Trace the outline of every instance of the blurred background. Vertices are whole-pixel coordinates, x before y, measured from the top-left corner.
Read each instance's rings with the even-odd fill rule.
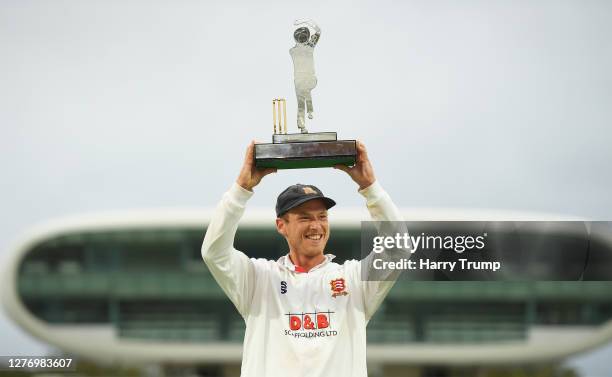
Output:
[[[249,140],[269,141],[272,133],[271,98],[287,97],[290,131],[295,129],[296,106],[291,58],[293,20],[313,18],[323,31],[314,53],[318,84],[313,93],[315,119],[306,123],[310,131],[337,131],[340,139],[360,139],[367,145],[378,179],[405,213],[441,218],[450,212],[469,218],[472,213],[558,215],[609,221],[612,208],[610,163],[612,79],[612,4],[605,1],[379,1],[375,2],[187,1],[0,1],[0,171],[0,254],[5,312],[0,317],[0,355],[31,355],[96,353],[88,344],[126,345],[125,361],[116,353],[81,356],[80,375],[169,375],[238,376],[243,323],[199,260],[199,249],[209,212],[236,177]],[[397,286],[368,328],[371,376],[611,376],[612,347],[605,344],[612,312],[612,286],[597,282],[501,286],[425,284]],[[276,258],[287,250],[273,230],[273,204],[280,190],[296,182],[315,184],[338,202],[338,217],[352,218],[333,233],[331,247],[342,261],[359,249],[358,221],[368,219],[356,186],[344,173],[331,169],[280,171],[257,187],[237,242],[249,255]],[[8,296],[29,314],[17,318],[6,316]],[[576,353],[570,348],[597,336],[597,345]],[[362,218],[342,214],[342,209],[361,209]],[[497,351],[498,359],[490,355],[475,356],[482,348]],[[543,352],[520,358],[532,346]],[[473,357],[457,361],[471,349]],[[412,353],[430,349],[431,356]]]

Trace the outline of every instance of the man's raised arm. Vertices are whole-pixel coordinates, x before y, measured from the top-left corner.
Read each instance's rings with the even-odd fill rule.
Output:
[[[351,167],[343,165],[336,165],[334,168],[345,171],[359,187],[359,192],[366,200],[366,205],[371,215],[373,221],[403,221],[402,217],[399,211],[388,195],[377,181],[365,146],[362,142],[357,141],[357,156],[355,165]]]
[[[372,221],[393,221],[399,223],[393,223],[399,226],[398,232],[402,232],[406,231],[403,223],[403,218],[399,210],[395,205],[388,194],[377,181],[364,144],[357,140],[357,155],[356,164],[352,167],[340,165],[335,166],[335,168],[345,171],[359,187],[359,192],[366,200],[366,205],[370,213]],[[359,277],[363,282],[364,305],[366,312],[366,318],[369,320],[393,286],[400,272],[399,270],[388,271],[388,275],[377,273],[376,280],[368,281],[363,278],[369,276],[368,271],[363,271],[364,268],[369,269],[372,265],[371,261],[374,256],[371,252],[366,258],[358,263],[359,269]],[[390,231],[386,228],[385,232]]]
[[[251,142],[247,149],[244,162],[238,178],[229,190],[224,194],[213,215],[209,222],[202,246],[201,251],[203,259],[215,279],[236,307],[242,316],[246,317],[251,302],[252,290],[255,285],[255,267],[250,259],[243,253],[233,247],[234,239],[239,221],[243,214],[247,201],[253,194],[252,190],[261,180],[265,175],[275,172],[277,169],[258,169],[254,166],[253,159],[254,142]]]

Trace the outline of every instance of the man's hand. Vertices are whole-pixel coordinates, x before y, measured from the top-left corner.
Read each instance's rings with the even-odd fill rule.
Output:
[[[359,185],[359,190],[361,190],[368,187],[376,181],[372,165],[369,160],[365,146],[361,141],[357,141],[357,153],[356,162],[353,167],[348,167],[344,165],[335,165],[334,168],[344,171]]]
[[[236,183],[245,189],[251,191],[262,179],[265,176],[272,173],[274,173],[278,170],[275,168],[269,168],[261,169],[256,167],[254,163],[254,146],[255,142],[253,140],[247,148],[242,168],[238,177]]]

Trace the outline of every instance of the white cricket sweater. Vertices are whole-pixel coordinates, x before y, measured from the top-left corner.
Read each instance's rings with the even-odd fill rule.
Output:
[[[325,261],[306,272],[298,272],[287,254],[276,261],[250,258],[233,247],[233,241],[247,202],[253,193],[235,184],[224,195],[210,221],[202,246],[202,256],[211,273],[245,320],[246,324],[241,372],[241,377],[273,377],[277,376],[324,377],[366,377],[366,325],[393,285],[395,281],[362,281],[361,276],[361,262],[354,260],[345,261],[342,265],[332,262],[333,255],[327,253]],[[358,192],[364,197],[373,221],[401,221],[400,213],[380,184],[376,183]]]

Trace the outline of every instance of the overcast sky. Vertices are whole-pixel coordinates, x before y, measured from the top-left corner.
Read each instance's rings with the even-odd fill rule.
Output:
[[[291,130],[295,131],[296,104],[290,55],[293,19],[313,18],[323,30],[314,54],[318,85],[313,92],[315,119],[306,123],[310,131],[337,131],[340,138],[363,140],[367,146],[379,180],[401,207],[493,208],[538,211],[583,216],[601,220],[612,220],[611,172],[612,58],[612,3],[605,1],[369,1],[304,1],[301,6],[286,1],[0,1],[0,133],[2,184],[0,188],[0,252],[3,257],[17,235],[37,223],[63,215],[114,209],[161,207],[212,207],[236,177],[246,144],[252,139],[269,141],[272,133],[271,99],[287,97]],[[263,181],[249,206],[270,207],[283,187],[296,182],[315,184],[344,207],[363,205],[354,185],[341,171],[318,169],[281,172]],[[15,328],[2,315],[0,354],[32,353],[44,348]]]

